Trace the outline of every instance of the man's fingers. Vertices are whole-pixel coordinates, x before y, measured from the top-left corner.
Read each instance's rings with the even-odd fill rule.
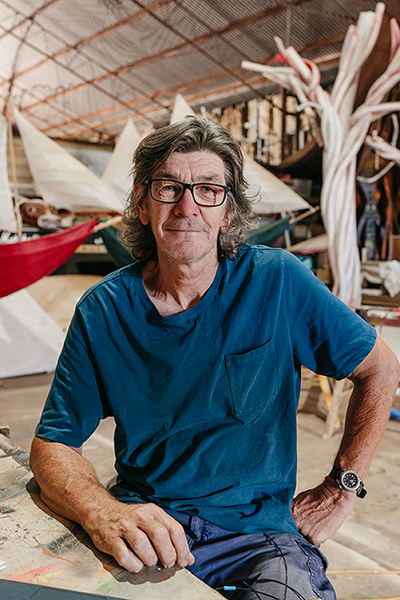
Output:
[[[160,560],[164,567],[171,567],[177,562],[182,568],[193,563],[194,559],[190,552],[183,527],[177,521],[171,517],[164,511],[158,507],[153,505],[151,508],[151,518],[148,513],[142,522],[135,523],[149,538]],[[134,545],[134,549],[145,563],[148,564],[139,550]]]
[[[87,522],[86,529],[99,549],[114,556],[118,563],[129,571],[138,572],[144,565],[149,566],[156,565],[159,560],[164,567],[170,568],[176,563],[183,568],[194,563],[194,557],[190,552],[183,527],[162,509],[154,504],[145,504],[125,505],[119,502],[113,515],[108,514],[107,518],[98,518],[92,526]]]
[[[155,520],[149,520],[146,524],[146,530],[145,532],[152,544],[156,553],[164,567],[172,567],[177,561],[177,553],[171,539],[169,530],[166,525]],[[140,552],[135,548],[141,558]]]
[[[172,522],[170,525],[169,530],[170,537],[176,551],[176,561],[178,565],[184,568],[185,567],[193,564],[195,560],[189,549],[185,533],[183,528],[178,522],[171,518]]]
[[[140,572],[144,565],[142,561],[132,552],[122,540],[115,540],[111,550],[109,552],[116,560],[121,566],[130,572],[134,572],[136,573]]]
[[[155,566],[161,556],[153,546],[149,538],[148,532],[144,532],[137,528],[133,529],[129,528],[124,533],[124,538],[129,546],[130,546],[141,562],[147,566]]]
[[[177,521],[161,509],[162,513],[160,517],[168,532],[168,537],[174,550],[175,554],[173,561],[177,563],[180,567],[185,567],[194,563],[194,558],[190,551],[183,526]],[[172,566],[172,561],[169,561],[168,566]],[[156,548],[158,548],[157,542],[155,542]]]

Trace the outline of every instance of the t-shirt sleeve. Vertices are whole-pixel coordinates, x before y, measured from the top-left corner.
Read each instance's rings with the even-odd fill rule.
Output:
[[[102,388],[101,381],[91,354],[90,343],[78,308],[77,308],[68,331],[62,351],[59,358],[51,388],[45,404],[41,418],[36,430],[36,435],[45,438],[74,447],[80,447],[90,436],[98,426],[99,420],[109,416],[110,412]]]
[[[350,375],[353,371],[371,351],[376,341],[376,330],[338,298],[308,269],[302,265],[300,260],[284,251],[284,283],[285,307],[287,311],[295,358],[301,364],[317,373],[337,379],[342,379]]]

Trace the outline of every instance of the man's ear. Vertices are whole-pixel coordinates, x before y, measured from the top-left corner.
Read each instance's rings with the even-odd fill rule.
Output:
[[[226,211],[221,224],[220,229],[220,233],[224,234],[225,233],[226,233],[231,223],[231,214],[227,211]]]
[[[136,211],[140,221],[143,225],[147,225],[150,221],[150,217],[147,205],[146,198],[144,198],[136,205]],[[140,193],[143,188],[143,185],[139,183],[134,183],[133,194]]]
[[[143,225],[148,225],[150,222],[150,216],[148,210],[148,209],[145,203],[142,204],[137,206],[136,208],[139,219]]]

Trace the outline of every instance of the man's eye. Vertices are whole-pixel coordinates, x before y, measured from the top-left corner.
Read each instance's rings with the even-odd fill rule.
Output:
[[[179,186],[175,184],[171,183],[165,183],[161,185],[161,192],[176,192],[179,190]]]
[[[202,186],[197,186],[197,194],[203,197],[210,197],[210,198],[215,196],[221,191],[217,188],[210,186],[204,185],[200,185]]]

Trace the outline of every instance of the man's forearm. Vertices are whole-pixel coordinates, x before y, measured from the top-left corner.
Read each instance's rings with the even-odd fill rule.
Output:
[[[379,337],[369,356],[355,369],[350,378],[354,384],[354,388],[349,403],[346,415],[344,434],[335,461],[335,466],[355,471],[361,478],[365,477],[386,427],[400,375],[400,369],[398,361],[392,352]]]
[[[347,411],[344,434],[335,461],[335,466],[355,471],[362,479],[366,475],[386,426],[400,374],[399,364],[395,356],[382,340],[378,338],[374,348],[367,357],[354,371],[350,378],[354,383],[354,388]],[[312,489],[300,493],[294,500],[292,506],[292,514],[300,531],[313,543],[319,544],[325,541],[337,531],[353,508],[357,495],[350,491],[341,490],[333,478],[326,477],[323,483]]]
[[[117,502],[103,487],[99,481],[92,464],[77,451],[65,445],[35,437],[32,444],[30,459],[31,469],[41,489],[41,496],[44,502],[56,513],[84,526],[83,520],[90,517],[90,512],[94,512],[103,504],[113,503]]]
[[[183,567],[193,564],[194,559],[189,549],[184,530],[180,524],[159,507],[153,504],[126,504],[117,500],[102,487],[91,464],[80,453],[69,447],[35,437],[31,451],[31,468],[40,487],[43,501],[55,512],[80,524],[87,532],[96,546],[102,551],[114,556],[118,563],[129,571],[139,572],[144,565],[153,566],[159,561],[166,567],[171,567],[176,563]]]

